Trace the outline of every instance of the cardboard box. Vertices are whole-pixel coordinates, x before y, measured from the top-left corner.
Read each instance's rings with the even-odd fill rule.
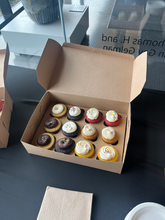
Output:
[[[144,22],[143,18],[144,14],[144,6],[132,5],[119,4],[115,4],[115,5],[111,14],[110,17],[108,24],[108,28],[124,29],[131,30],[141,30],[144,26]],[[137,19],[135,19],[129,20],[130,16],[131,18],[131,13],[133,13],[136,12],[138,16]],[[119,17],[119,15],[121,12],[125,13],[125,18],[120,20]]]
[[[8,45],[6,49],[7,50],[0,50],[0,100],[4,101],[4,105],[2,110],[0,113],[0,148],[4,148],[7,147],[9,135],[9,130],[11,114],[13,103],[5,87],[5,83],[7,72],[9,56],[9,52]]]
[[[64,220],[74,220],[72,219],[81,220],[90,220],[91,218],[92,201],[93,195],[92,193],[87,193],[60,189],[48,186],[46,189],[44,197],[41,206],[37,219],[38,220],[46,220],[44,219],[53,220],[57,219]]]
[[[22,137],[21,142],[29,153],[65,161],[105,170],[114,172],[121,173],[125,159],[129,137],[131,120],[130,115],[130,102],[138,95],[139,95],[144,85],[146,78],[147,53],[145,52],[135,59],[134,56],[115,52],[78,45],[66,43],[62,46],[53,40],[49,39],[44,50],[37,68],[38,81],[47,91],[42,98],[31,117]],[[112,109],[122,114],[126,118],[123,120],[124,126],[124,136],[122,142],[122,151],[120,157],[120,161],[114,163],[110,162],[100,161],[95,158],[81,158],[74,155],[66,155],[49,150],[39,148],[33,145],[32,142],[36,134],[42,127],[42,120],[48,113],[51,103],[63,103],[69,106],[80,106],[86,109],[94,107],[104,112]],[[76,143],[79,138],[83,139],[81,135],[75,138]],[[100,146],[96,146],[95,152],[97,151]]]

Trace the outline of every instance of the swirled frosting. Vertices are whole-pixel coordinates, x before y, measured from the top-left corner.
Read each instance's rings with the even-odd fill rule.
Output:
[[[102,136],[105,138],[110,140],[114,138],[115,136],[115,130],[111,127],[107,127],[103,129],[102,130]]]
[[[69,113],[71,116],[76,116],[80,115],[81,111],[81,109],[79,107],[75,106],[74,106],[70,108]]]
[[[87,141],[82,140],[84,141],[79,141],[76,145],[76,150],[78,154],[84,155],[88,153],[91,149],[90,143]]]
[[[93,125],[87,124],[89,125],[85,125],[83,128],[83,131],[84,135],[88,136],[92,136],[96,131],[95,127],[91,126]]]
[[[110,122],[114,122],[118,120],[118,114],[113,110],[111,110],[107,112],[106,115],[106,119]]]
[[[115,149],[114,151],[113,147],[109,146],[103,146],[100,150],[100,157],[105,160],[109,160],[115,157]]]
[[[65,132],[70,133],[75,132],[77,130],[77,126],[74,122],[70,121],[68,122],[67,122],[62,126],[62,130]]]
[[[52,111],[54,114],[60,114],[63,110],[64,109],[63,105],[59,104],[57,104],[53,106]]]
[[[90,108],[87,112],[87,117],[92,120],[97,119],[99,115],[99,111],[95,108]]]

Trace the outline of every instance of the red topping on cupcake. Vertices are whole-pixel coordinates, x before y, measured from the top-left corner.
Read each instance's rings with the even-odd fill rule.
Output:
[[[106,114],[104,120],[107,126],[116,126],[120,124],[121,122],[121,117],[118,113],[118,117],[117,121],[113,122],[109,122],[106,118]]]
[[[3,109],[4,103],[1,99],[0,102],[0,111]]]
[[[97,123],[101,121],[102,117],[102,113],[100,111],[99,114],[98,118],[93,120],[88,118],[86,114],[86,120],[90,123]]]

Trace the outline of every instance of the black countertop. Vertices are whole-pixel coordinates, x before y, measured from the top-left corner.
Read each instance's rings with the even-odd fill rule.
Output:
[[[20,141],[22,135],[29,119],[34,110],[45,91],[38,83],[35,71],[22,68],[12,67],[9,66],[6,83],[6,87],[14,103],[10,126],[10,137],[7,149],[0,149],[0,220],[28,220],[36,219],[38,214],[45,190],[47,186],[84,192],[89,192],[94,194],[93,198],[92,213],[91,219],[96,220],[107,219],[122,220],[132,208],[140,203],[147,202],[155,202],[165,206],[165,184],[164,173],[165,161],[164,157],[165,153],[165,119],[163,115],[165,111],[165,92],[161,92],[144,89],[140,95],[132,102],[131,107],[132,120],[130,138],[124,167],[121,175],[88,167],[28,154]]]

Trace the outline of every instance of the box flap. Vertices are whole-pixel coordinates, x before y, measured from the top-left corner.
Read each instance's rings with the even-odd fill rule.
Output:
[[[9,55],[9,49],[7,44],[6,49],[2,50],[0,50],[0,87],[5,87],[5,84],[7,72],[8,65]]]
[[[96,97],[104,99],[111,100],[126,102],[130,102],[130,93],[132,80],[132,76],[134,57],[133,55],[124,54],[116,52],[110,51],[79,45],[72,44],[68,43],[64,43],[63,47],[53,40],[49,39],[47,43],[37,69],[37,73],[39,82],[47,89],[51,90],[53,93],[57,92],[71,94],[82,95],[90,97]]]
[[[2,121],[0,119],[0,132],[1,130],[0,135],[0,148],[8,147],[7,146],[9,137],[9,133],[5,127]]]
[[[133,68],[132,81],[131,95],[130,100],[131,101],[135,98],[140,94],[142,89],[144,85],[146,80],[147,64],[147,52],[144,52],[135,59]]]
[[[92,199],[93,195],[92,193],[88,193],[80,192],[73,191],[60,189],[48,186],[45,193],[41,206],[37,219],[38,220],[43,220],[47,219],[52,220],[56,219],[61,220],[74,220],[72,219],[79,220],[90,220],[91,218]]]
[[[50,82],[50,81],[55,70],[56,64],[58,60],[59,55],[62,48],[60,44],[55,41],[48,39],[48,40],[43,52],[38,65],[37,68],[37,72],[38,82],[47,90],[48,90]]]
[[[60,93],[73,95],[77,95],[79,96],[83,94],[84,97],[99,98],[114,101],[119,101],[128,103],[137,95],[139,90],[140,85],[140,92],[142,88],[142,83],[136,83],[136,74],[141,75],[145,75],[144,70],[145,72],[146,57],[144,61],[143,58],[147,55],[140,55],[143,57],[138,59],[134,62],[134,56],[132,55],[120,53],[112,51],[108,51],[100,49],[79,45],[68,43],[64,43],[62,47],[56,41],[49,39],[44,50],[37,68],[38,81],[44,88],[48,89],[52,93]],[[132,76],[134,70],[134,80],[133,78],[134,85],[132,85]],[[140,81],[143,79],[137,79]],[[142,72],[138,72],[142,70]],[[133,88],[135,85],[135,89]],[[143,82],[144,85],[144,79]]]

